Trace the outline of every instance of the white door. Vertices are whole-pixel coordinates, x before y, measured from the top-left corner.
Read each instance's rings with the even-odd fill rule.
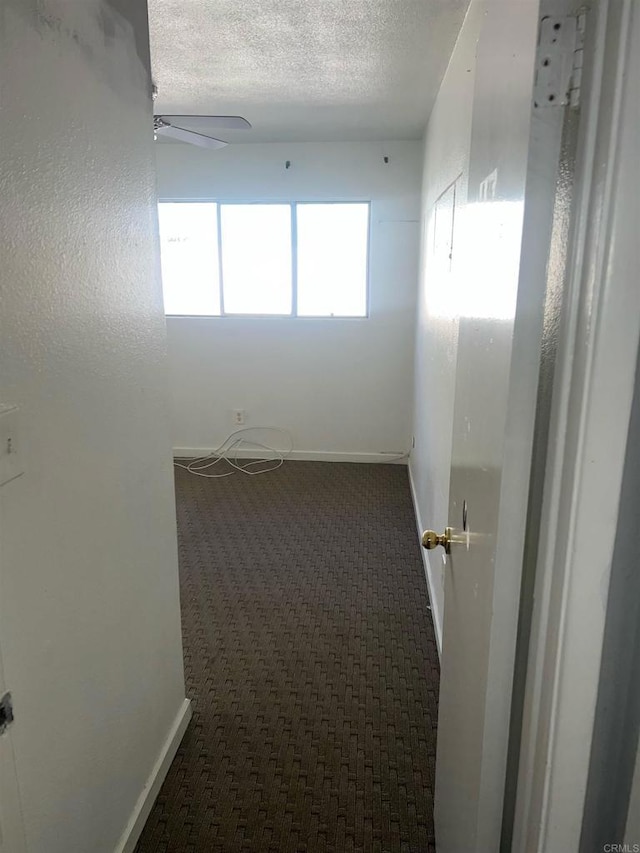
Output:
[[[541,120],[540,133],[532,135],[532,99],[540,9],[538,0],[488,1],[477,49],[467,194],[453,192],[452,317],[459,323],[448,523],[453,533],[449,555],[442,549],[433,556],[444,561],[445,590],[435,798],[436,843],[439,853],[484,853],[500,850],[500,842],[522,562],[546,285],[545,269],[549,246],[562,116]],[[437,202],[447,212],[451,198]]]

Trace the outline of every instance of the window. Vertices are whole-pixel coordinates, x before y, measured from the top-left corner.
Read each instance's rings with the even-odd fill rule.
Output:
[[[165,310],[166,314],[220,314],[220,301],[218,243],[216,239],[218,214],[217,205],[201,203],[183,204],[159,204],[159,222],[160,226],[162,274]]]
[[[292,286],[291,209],[289,205],[220,205],[222,276],[225,313],[238,314],[290,314],[292,309]]]
[[[264,204],[201,202],[160,202],[159,210],[163,288],[166,314],[198,316],[255,315],[324,317],[363,317],[367,315],[367,294],[369,235],[369,202]]]

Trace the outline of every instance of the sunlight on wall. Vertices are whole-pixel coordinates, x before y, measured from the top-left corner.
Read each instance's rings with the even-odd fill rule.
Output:
[[[494,200],[469,204],[455,211],[455,227],[451,216],[451,242],[444,236],[438,223],[439,213],[434,210],[429,225],[432,237],[430,241],[431,248],[427,263],[427,276],[431,283],[427,286],[428,309],[432,316],[445,318],[512,319],[515,315],[518,284],[520,247],[524,206],[522,201]],[[491,275],[478,278],[477,269],[491,269]]]

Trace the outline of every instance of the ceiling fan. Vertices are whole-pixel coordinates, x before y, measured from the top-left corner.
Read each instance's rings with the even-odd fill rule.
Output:
[[[154,115],[154,128],[155,138],[162,137],[167,137],[209,149],[220,149],[229,143],[207,134],[209,132],[219,130],[227,130],[250,129],[251,125],[247,120],[239,116],[168,115]]]
[[[209,134],[218,130],[231,130],[250,129],[251,125],[247,120],[239,116],[176,115],[154,115],[154,138],[167,137],[209,149],[217,149],[225,147],[228,143]],[[153,90],[153,101],[157,98],[158,90],[154,83]]]

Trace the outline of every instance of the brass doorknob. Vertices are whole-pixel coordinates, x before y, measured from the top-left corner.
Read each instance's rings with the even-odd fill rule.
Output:
[[[446,527],[443,534],[439,534],[431,530],[424,531],[421,541],[422,546],[427,550],[431,550],[440,545],[444,547],[446,553],[449,554],[451,549],[451,541],[452,531],[451,527]]]

